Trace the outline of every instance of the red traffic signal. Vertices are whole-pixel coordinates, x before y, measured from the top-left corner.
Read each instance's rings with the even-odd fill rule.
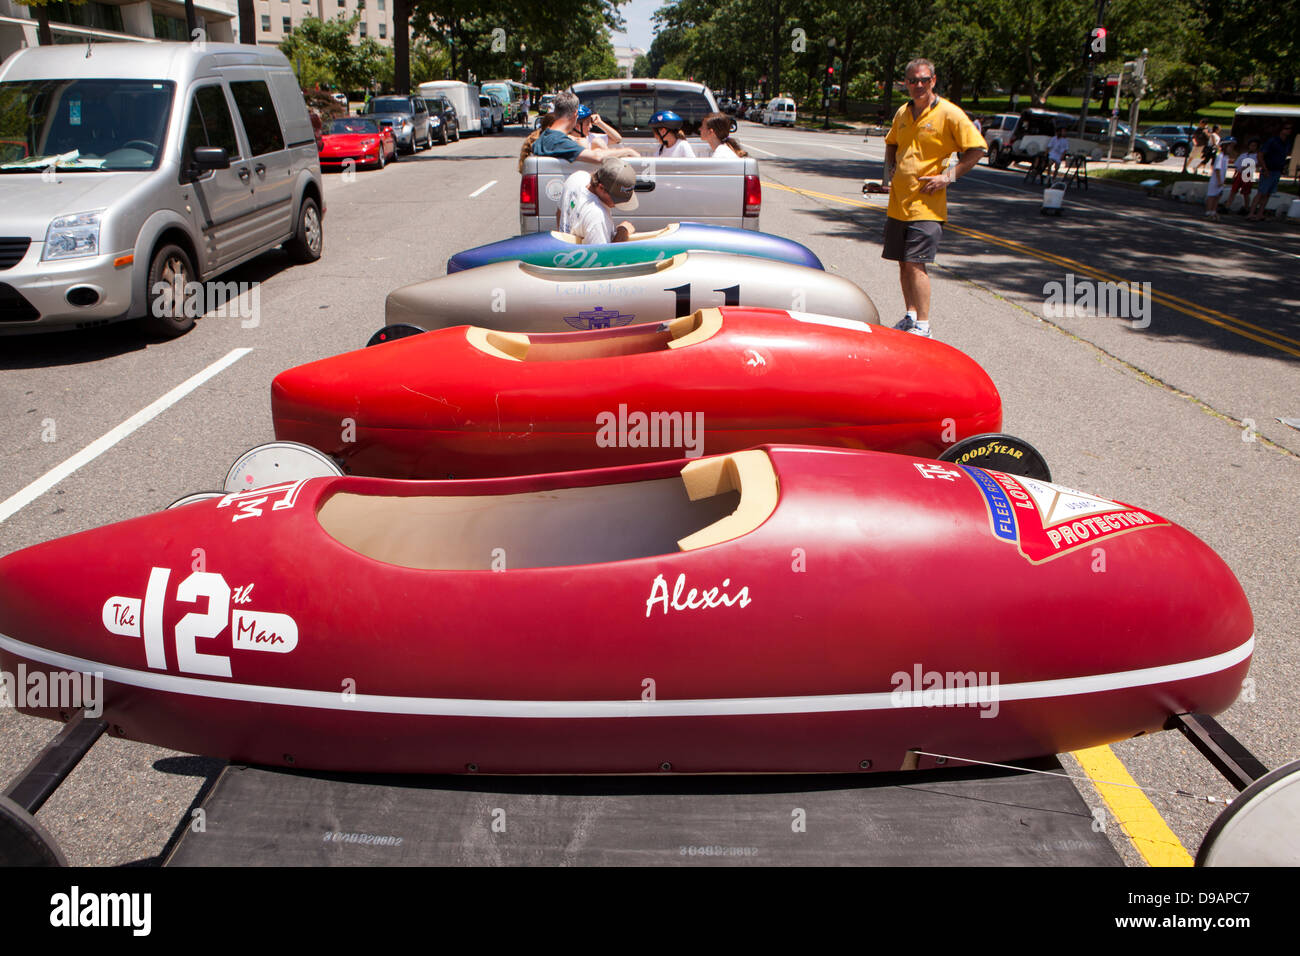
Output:
[[[832,66],[828,66],[827,71],[828,75],[833,75],[834,73],[834,67]]]

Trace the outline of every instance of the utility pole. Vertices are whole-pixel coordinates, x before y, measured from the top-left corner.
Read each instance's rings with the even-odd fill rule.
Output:
[[[1103,24],[1105,11],[1109,0],[1097,0],[1096,25],[1085,41],[1085,55],[1088,66],[1088,70],[1079,126],[1079,135],[1083,137],[1089,107],[1094,77],[1096,53],[1105,53],[1106,43],[1106,31]]]
[[[1144,48],[1140,56],[1133,65],[1133,100],[1130,119],[1130,132],[1127,155],[1132,154],[1134,150],[1140,102],[1144,95],[1147,85],[1145,77],[1145,67],[1148,56],[1148,50]]]

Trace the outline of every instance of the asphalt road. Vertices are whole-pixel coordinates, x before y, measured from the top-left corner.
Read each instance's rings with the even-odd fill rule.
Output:
[[[1188,527],[1214,547],[1238,574],[1255,610],[1257,643],[1251,692],[1220,719],[1271,768],[1300,755],[1297,725],[1296,611],[1290,592],[1297,577],[1297,474],[1300,434],[1274,419],[1300,416],[1300,284],[1295,277],[1300,235],[1294,225],[1201,224],[1200,211],[1099,184],[1069,200],[1060,219],[1039,215],[1040,192],[1023,185],[1021,173],[980,168],[952,189],[949,227],[934,274],[934,333],[979,360],[1002,390],[1007,429],[1036,443],[1062,484],[1146,506]],[[449,254],[517,233],[517,153],[522,131],[463,141],[409,157],[381,172],[326,176],[325,255],[310,266],[292,266],[282,253],[267,254],[223,279],[260,282],[257,321],[208,317],[182,339],[154,344],[128,327],[0,340],[0,398],[10,413],[1,426],[6,452],[0,502],[12,497],[107,433],[120,439],[0,521],[0,553],[157,509],[184,493],[218,487],[230,463],[246,448],[272,438],[268,399],[270,378],[286,367],[358,347],[383,323],[383,296],[398,286],[441,273]],[[799,240],[871,294],[886,320],[903,314],[895,267],[878,257],[885,202],[861,196],[861,180],[878,177],[883,143],[853,136],[769,130],[743,123],[737,137],[760,159],[764,183],[763,229]],[[74,863],[109,864],[151,861],[163,849],[217,762],[105,737],[38,815]],[[1233,791],[1179,736],[1166,733],[1113,747],[1188,850],[1194,853],[1217,811],[1173,791],[1227,797]],[[1152,283],[1150,325],[1090,314],[1043,318],[1045,286],[1068,275]],[[58,728],[4,709],[0,714],[0,782],[17,773]],[[128,434],[118,428],[169,391],[224,360],[222,369]],[[1142,862],[1117,824],[1105,831],[1129,863]],[[942,601],[945,582],[919,581]],[[1100,805],[1090,784],[1081,783],[1085,800]]]

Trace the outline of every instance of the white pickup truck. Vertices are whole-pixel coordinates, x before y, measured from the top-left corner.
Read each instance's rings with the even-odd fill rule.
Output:
[[[698,156],[707,157],[709,148],[698,138],[700,121],[718,108],[710,90],[702,84],[650,79],[591,81],[573,85],[578,98],[623,135],[621,146],[636,148],[644,158],[627,160],[637,172],[636,210],[614,209],[615,221],[630,221],[638,231],[650,231],[682,220],[756,230],[760,229],[761,193],[757,161],[752,156],[736,159],[683,158],[659,159],[654,156],[658,146],[648,125],[651,115],[662,110],[672,110],[684,118],[684,130]],[[564,180],[575,171],[595,169],[591,164],[566,162],[555,158],[530,156],[525,162],[520,187],[520,225],[522,234],[556,229],[556,212]]]

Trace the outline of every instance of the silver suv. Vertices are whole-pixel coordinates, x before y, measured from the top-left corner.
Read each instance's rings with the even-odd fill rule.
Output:
[[[275,49],[216,43],[99,43],[26,48],[0,64],[0,209],[0,334],[93,326],[143,317],[153,332],[172,337],[190,330],[196,316],[191,288],[279,245],[300,263],[319,259],[323,248],[321,175],[311,119],[287,59]]]
[[[1018,114],[996,114],[981,119],[982,132],[987,144],[986,162],[990,166],[1005,166],[1009,162],[1010,156],[1009,150],[1015,130],[1020,118]]]

